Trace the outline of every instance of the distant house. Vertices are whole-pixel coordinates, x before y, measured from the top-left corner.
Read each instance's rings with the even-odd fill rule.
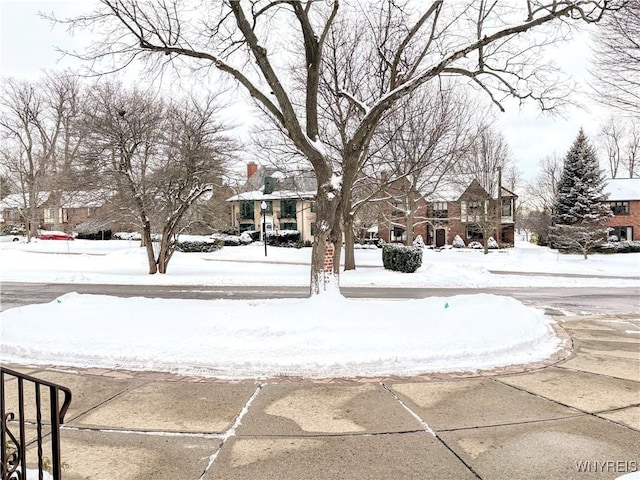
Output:
[[[59,228],[57,226],[61,225],[62,229],[70,233],[77,230],[79,225],[91,226],[90,230],[94,231],[108,229],[108,225],[103,225],[103,222],[97,222],[98,215],[112,194],[104,191],[76,191],[72,192],[64,192],[59,195],[59,201],[52,201],[52,196],[50,196],[48,201],[43,205],[44,220],[43,225],[45,229]]]
[[[0,224],[3,226],[26,226],[28,213],[28,199],[26,202],[23,194],[9,194],[0,201]],[[44,223],[43,211],[43,207],[49,199],[50,192],[40,192],[37,196],[38,228]]]
[[[315,175],[309,171],[290,173],[284,173],[278,170],[262,167],[253,162],[249,162],[247,166],[247,179],[245,183],[240,189],[240,193],[227,199],[231,204],[231,220],[233,228],[239,232],[250,231],[258,231],[262,234],[266,227],[266,234],[286,230],[295,230],[300,232],[302,241],[313,241],[316,217],[315,210],[316,182]],[[262,209],[263,203],[266,208]]]
[[[96,218],[100,210],[104,205],[108,195],[103,191],[85,191],[65,192],[56,195],[47,191],[38,193],[37,216],[38,228],[47,230],[56,229],[61,229],[69,233],[75,231],[79,225],[84,224]],[[7,196],[0,201],[0,217],[3,225],[26,226],[28,205],[22,194],[12,194]]]
[[[422,197],[419,202],[414,202],[417,206],[414,213],[413,236],[422,235],[426,244],[440,247],[451,243],[458,234],[466,243],[477,241],[483,244],[490,237],[494,237],[502,246],[513,245],[515,230],[515,203],[518,196],[502,186],[499,195],[492,196],[474,179],[466,185],[456,181],[443,182],[431,193]],[[395,213],[381,221],[378,226],[378,236],[387,242],[405,242],[406,216],[398,205]]]
[[[604,224],[610,228],[609,233],[610,238],[615,237],[618,241],[636,240],[640,240],[640,178],[617,178],[607,180],[604,192],[606,200],[604,202],[608,204],[615,215]]]

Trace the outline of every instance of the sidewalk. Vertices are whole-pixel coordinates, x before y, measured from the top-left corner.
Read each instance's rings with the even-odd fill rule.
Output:
[[[10,366],[21,371],[71,388],[74,397],[61,433],[65,480],[254,479],[591,479],[612,479],[640,468],[640,316],[622,316],[562,317],[558,319],[573,341],[572,355],[558,363],[462,375],[436,375],[408,378],[309,381],[291,378],[231,383],[202,378],[186,378],[161,374],[94,370],[78,372]]]

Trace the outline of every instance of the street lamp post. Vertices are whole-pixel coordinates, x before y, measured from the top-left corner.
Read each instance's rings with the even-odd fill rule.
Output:
[[[264,200],[261,203],[261,208],[263,216],[263,238],[265,254],[265,258],[267,255],[267,243],[266,222],[266,214],[267,204]]]

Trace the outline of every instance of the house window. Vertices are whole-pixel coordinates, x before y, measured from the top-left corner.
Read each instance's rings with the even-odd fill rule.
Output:
[[[315,213],[316,211],[316,202],[314,201],[312,202],[310,202],[310,212]]]
[[[73,208],[72,212],[74,216],[75,215],[80,215],[80,209],[78,208]]]
[[[393,242],[405,242],[407,237],[405,229],[401,227],[397,226],[396,226],[392,228],[390,241]]]
[[[280,205],[280,218],[296,218],[297,202],[296,200],[281,200]]]
[[[633,227],[616,227],[610,228],[608,232],[608,236],[610,241],[627,241],[633,239]]]
[[[629,213],[629,202],[625,201],[618,201],[614,202],[609,203],[611,210],[614,214],[615,215],[628,215]]]
[[[476,201],[469,201],[468,204],[467,209],[468,215],[474,217],[479,215],[481,211],[480,208],[480,202]]]
[[[239,229],[240,229],[240,233],[247,231],[256,231],[255,224],[249,223],[245,223],[247,224],[240,224]]]
[[[254,202],[250,201],[244,201],[240,203],[240,218],[247,219],[253,219],[254,217]]]
[[[434,202],[433,207],[433,217],[439,219],[444,219],[448,218],[448,207],[447,202]]]
[[[315,222],[311,222],[310,227],[310,234],[313,236],[315,236],[316,232],[316,224]]]
[[[513,207],[512,202],[510,199],[504,200],[503,198],[502,205],[502,216],[505,217],[512,217],[513,213]]]
[[[475,240],[475,241],[484,239],[483,238],[483,234],[481,230],[475,225],[470,225],[466,226],[466,238],[470,240]]]
[[[291,222],[287,223],[281,223],[280,225],[280,229],[283,230],[297,230],[297,223]]]

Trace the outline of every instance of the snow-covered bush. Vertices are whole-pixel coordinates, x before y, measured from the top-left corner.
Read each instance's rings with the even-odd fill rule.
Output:
[[[422,236],[420,235],[419,235],[414,239],[413,244],[414,247],[424,248],[425,246],[425,244]]]
[[[421,248],[415,247],[408,247],[403,245],[393,244],[385,244],[382,248],[383,265],[385,269],[407,273],[414,273],[422,264],[422,258],[423,252]]]
[[[267,234],[267,239],[268,245],[274,246],[287,247],[291,247],[300,248],[305,245],[300,241],[300,232],[296,230],[280,230],[272,234]]]
[[[117,232],[113,233],[112,238],[120,240],[141,240],[141,234],[137,232]]]
[[[238,246],[242,244],[240,237],[236,235],[222,234],[215,233],[210,236],[210,239],[214,240],[221,241],[224,246]]]
[[[222,248],[224,243],[222,239],[208,239],[204,238],[200,240],[194,240],[178,241],[176,248],[177,251],[190,253],[195,252],[213,252],[218,250]]]
[[[251,237],[253,236],[247,231],[240,233],[240,243],[246,245],[251,243],[255,240]]]
[[[636,253],[640,252],[640,241],[622,241],[620,242],[615,242],[605,243],[595,248],[596,253]]]
[[[454,239],[453,238],[452,246],[455,248],[464,248],[465,246],[464,240],[459,236],[461,235],[456,235]]]
[[[498,243],[497,242],[493,237],[489,237],[489,238],[487,241],[487,248],[490,249],[498,249],[499,247]]]
[[[377,244],[369,243],[365,243],[363,244],[357,243],[354,244],[354,249],[368,249],[377,250],[378,248],[379,247],[375,245]]]
[[[483,249],[483,245],[479,242],[477,241],[473,241],[469,243],[467,247],[471,249]]]

